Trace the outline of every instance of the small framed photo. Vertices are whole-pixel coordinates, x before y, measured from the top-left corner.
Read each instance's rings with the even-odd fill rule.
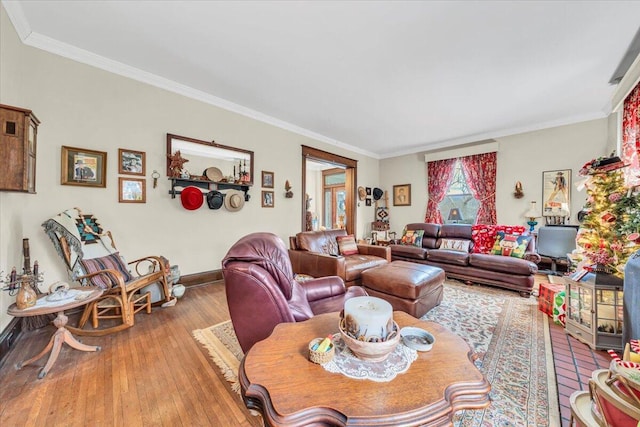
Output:
[[[411,184],[405,184],[401,185],[393,185],[393,206],[411,206]]]
[[[62,146],[61,153],[61,184],[104,188],[106,187],[106,171],[107,153],[105,152],[72,147]]]
[[[274,206],[274,191],[262,191],[262,202],[261,206],[264,208],[273,208]]]
[[[372,191],[371,187],[366,187],[365,190],[367,196],[371,196],[372,195]]]
[[[365,205],[367,206],[371,206],[371,198],[367,197],[365,200]]]
[[[262,187],[265,188],[274,188],[274,173],[272,172],[266,171],[262,171]]]
[[[118,151],[119,167],[118,174],[139,175],[145,176],[145,152],[137,151],[126,149],[119,149]]]
[[[146,203],[146,180],[142,178],[133,178],[119,177],[119,203]]]

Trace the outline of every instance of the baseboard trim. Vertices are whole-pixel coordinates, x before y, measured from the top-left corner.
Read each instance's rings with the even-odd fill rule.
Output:
[[[185,286],[194,286],[223,280],[222,270],[213,270],[209,271],[190,274],[181,276],[179,282]]]
[[[9,323],[5,329],[0,334],[0,367],[4,366],[5,359],[12,349],[16,342],[22,332],[22,318],[14,317]]]

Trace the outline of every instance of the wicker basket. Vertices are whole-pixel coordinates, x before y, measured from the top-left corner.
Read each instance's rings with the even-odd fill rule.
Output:
[[[335,354],[335,347],[332,341],[328,350],[324,352],[318,352],[311,349],[317,344],[318,344],[324,340],[324,338],[317,338],[312,340],[309,344],[309,360],[314,363],[319,364],[327,363],[332,360]]]

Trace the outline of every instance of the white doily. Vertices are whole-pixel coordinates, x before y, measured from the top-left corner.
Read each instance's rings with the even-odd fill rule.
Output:
[[[363,361],[355,356],[343,341],[340,334],[335,334],[333,338],[333,342],[335,346],[335,353],[334,357],[331,361],[320,365],[326,370],[333,373],[339,373],[354,379],[366,379],[378,382],[388,382],[392,380],[399,374],[406,372],[414,361],[417,359],[417,351],[410,348],[404,345],[400,342],[395,349],[384,361],[376,362]]]

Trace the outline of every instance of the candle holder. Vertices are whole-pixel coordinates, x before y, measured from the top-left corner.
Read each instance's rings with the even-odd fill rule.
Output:
[[[36,294],[42,294],[39,290],[38,285],[43,282],[43,272],[34,272],[17,275],[14,267],[11,273],[3,277],[1,272],[0,275],[0,283],[5,284],[2,288],[3,291],[8,291],[10,296],[15,296],[22,287],[26,285],[30,287]]]

